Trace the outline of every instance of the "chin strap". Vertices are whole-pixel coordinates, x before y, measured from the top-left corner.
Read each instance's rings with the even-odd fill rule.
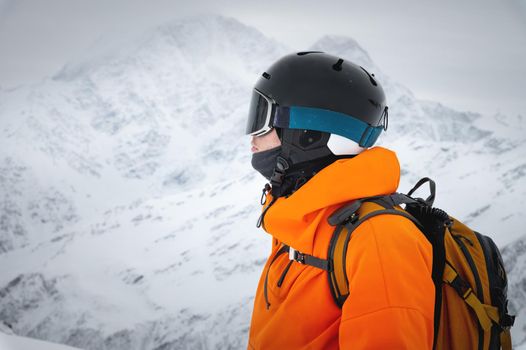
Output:
[[[289,162],[281,155],[277,157],[276,165],[274,169],[273,173],[270,179],[270,183],[272,187],[272,195],[277,198],[283,195],[284,189],[284,184],[285,178],[287,171],[291,167]]]
[[[274,189],[274,186],[281,186],[284,180],[286,173],[286,172],[290,167],[290,163],[283,157],[278,155],[276,165],[274,169],[273,173],[270,179],[270,183]]]

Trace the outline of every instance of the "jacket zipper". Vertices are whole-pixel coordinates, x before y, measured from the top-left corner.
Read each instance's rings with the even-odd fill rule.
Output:
[[[294,261],[295,260],[290,260],[280,277],[277,283],[277,287],[281,287],[284,281],[286,275],[290,269],[291,266]]]
[[[266,305],[267,310],[269,309],[271,305],[269,301],[268,292],[268,277],[270,269],[271,266],[276,259],[282,254],[286,252],[287,252],[289,247],[284,245],[277,252],[272,259],[267,269],[264,285],[264,294]]]
[[[264,223],[264,218],[267,212],[274,203],[276,202],[277,198],[273,198],[268,205],[269,206],[264,207],[264,208],[259,218],[258,219],[256,226],[257,228],[264,227],[262,228],[266,231]]]

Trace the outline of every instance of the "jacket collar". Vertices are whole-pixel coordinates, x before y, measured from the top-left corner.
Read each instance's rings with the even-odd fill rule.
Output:
[[[394,193],[398,187],[400,176],[400,166],[395,153],[382,147],[375,147],[365,151],[353,158],[338,160],[323,169],[289,197],[279,197],[268,210],[264,218],[264,226],[265,230],[280,241],[306,253],[311,253],[315,233],[322,220],[339,207],[355,199],[366,197]],[[271,195],[267,195],[267,203],[270,203]]]

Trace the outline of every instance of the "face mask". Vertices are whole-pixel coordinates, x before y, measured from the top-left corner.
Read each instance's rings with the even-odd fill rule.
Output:
[[[251,160],[252,167],[270,181],[271,176],[272,177],[274,169],[276,165],[278,155],[280,154],[282,150],[281,146],[279,146],[265,151],[253,153],[252,156],[252,162]]]

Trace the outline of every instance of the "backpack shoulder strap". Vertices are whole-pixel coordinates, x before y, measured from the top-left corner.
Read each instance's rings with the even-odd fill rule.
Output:
[[[417,227],[422,228],[421,224],[411,215],[399,207],[400,204],[414,203],[415,200],[403,194],[395,193],[391,195],[371,197],[357,200],[341,208],[331,215],[328,220],[331,225],[336,226],[329,246],[328,257],[330,264],[328,272],[329,283],[331,292],[336,304],[341,308],[349,294],[349,284],[346,272],[346,254],[351,235],[362,223],[371,218],[380,215],[395,215],[402,216],[412,221]]]

